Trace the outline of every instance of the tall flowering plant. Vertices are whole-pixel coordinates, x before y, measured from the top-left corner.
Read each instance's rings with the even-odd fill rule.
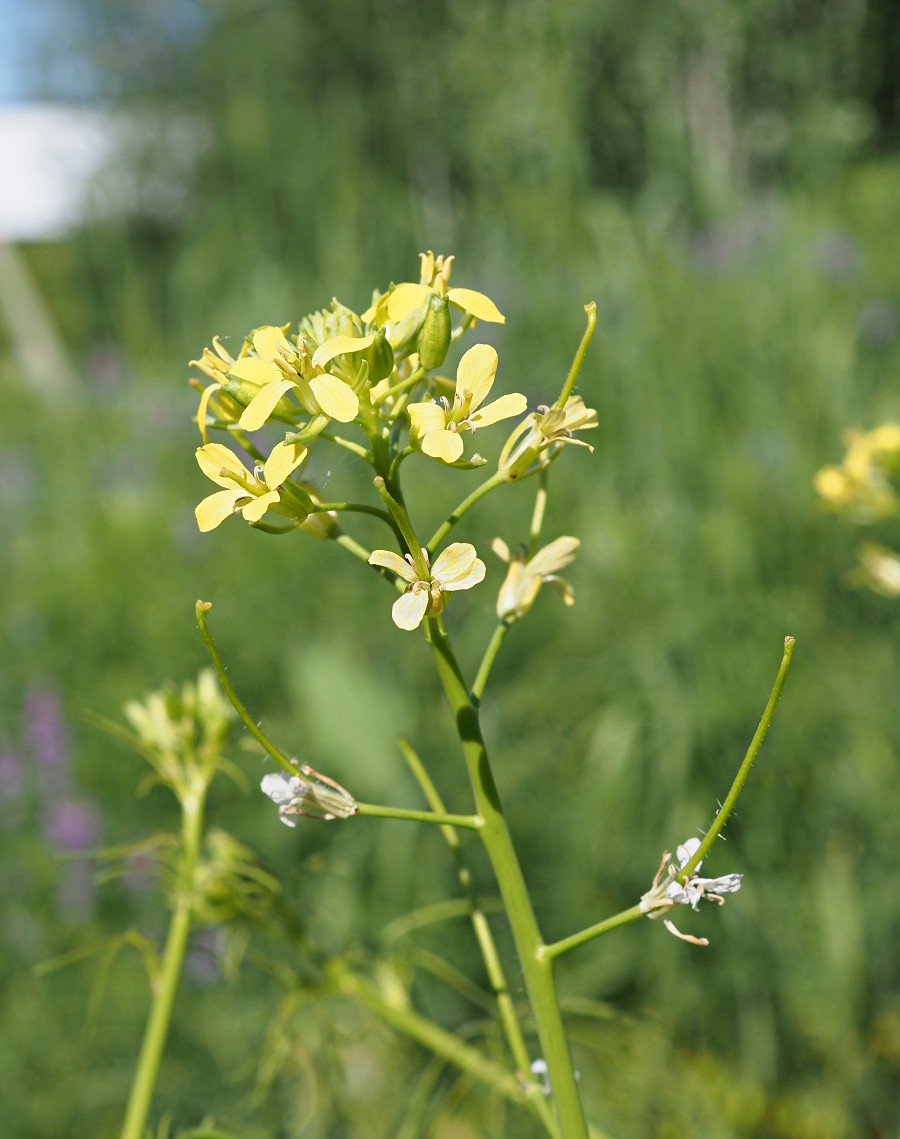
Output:
[[[584,1139],[601,1134],[586,1121],[554,980],[555,961],[573,948],[640,918],[661,919],[674,935],[702,946],[707,942],[677,929],[671,918],[680,905],[696,910],[703,900],[721,903],[741,887],[740,873],[701,879],[699,873],[745,782],[781,693],[794,644],[788,637],[772,695],[733,785],[703,839],[689,838],[663,859],[646,892],[633,906],[556,942],[545,941],[525,880],[479,719],[493,666],[512,627],[529,614],[546,582],[571,606],[576,593],[557,572],[571,565],[580,549],[576,536],[543,534],[552,465],[576,447],[593,451],[583,434],[597,427],[599,418],[574,389],[597,321],[595,304],[585,306],[587,325],[566,378],[543,393],[545,401],[530,409],[525,395],[508,391],[495,347],[477,340],[479,324],[504,324],[505,318],[490,297],[450,283],[453,258],[422,254],[419,279],[379,290],[361,315],[337,302],[290,325],[267,325],[251,330],[233,355],[217,338],[193,363],[206,379],[199,381],[197,465],[216,488],[195,507],[198,528],[206,532],[237,517],[258,531],[333,541],[386,584],[385,628],[425,638],[453,718],[472,796],[469,814],[449,814],[426,763],[405,742],[401,747],[429,807],[423,811],[361,802],[337,780],[289,757],[262,731],[237,694],[208,628],[209,602],[197,602],[197,620],[225,694],[241,720],[276,766],[262,778],[261,789],[289,827],[381,817],[440,826],[459,863],[460,879],[506,1045],[506,1061],[498,1062],[404,1003],[387,1000],[349,968],[332,972],[334,989],[360,999],[393,1025],[530,1113],[555,1139]],[[469,832],[483,846],[493,869],[527,992],[538,1048],[530,1048],[521,1010],[510,997],[506,967],[471,885],[458,832]],[[535,488],[529,533],[495,537],[492,548],[505,567],[482,557],[469,528],[472,509],[489,494],[512,492],[518,482]],[[483,470],[483,479],[442,519],[421,519],[407,507],[406,474],[422,463],[434,464],[449,482],[461,471]],[[463,610],[470,590],[493,590],[496,621],[478,666],[470,676],[460,665],[444,614],[449,605]],[[322,445],[342,449],[369,472],[372,495],[365,501],[329,501],[308,470],[311,453]],[[352,533],[357,515],[373,517],[383,525],[383,544],[367,549]],[[508,434],[494,465],[478,452],[482,431],[498,432]],[[145,1074],[141,1111],[132,1111],[124,1139],[138,1139],[149,1102]],[[450,377],[441,372],[456,346],[464,347]],[[166,1034],[156,1032],[157,1051]]]

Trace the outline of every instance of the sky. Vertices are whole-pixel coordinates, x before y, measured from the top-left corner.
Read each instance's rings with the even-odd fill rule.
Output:
[[[39,5],[18,0],[0,0],[0,26],[4,31],[0,38],[0,105],[24,101],[28,95],[28,77],[30,57],[43,35],[43,19]]]

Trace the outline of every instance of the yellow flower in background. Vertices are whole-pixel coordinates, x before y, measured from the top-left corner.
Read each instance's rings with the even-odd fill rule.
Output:
[[[423,452],[431,457],[450,463],[460,458],[464,449],[461,431],[472,431],[522,413],[527,409],[527,399],[523,394],[513,393],[502,396],[486,406],[481,406],[493,386],[498,362],[497,352],[490,345],[478,344],[469,349],[462,358],[458,367],[455,393],[452,405],[446,400],[411,404],[408,409],[414,437]]]
[[[453,257],[435,256],[432,251],[420,254],[421,270],[420,283],[402,282],[381,297],[362,315],[362,319],[368,322],[375,320],[382,325],[388,320],[396,324],[425,305],[432,294],[447,298],[451,304],[474,317],[483,321],[504,324],[505,318],[494,303],[486,295],[474,290],[461,288],[448,288]]]
[[[826,466],[818,471],[814,479],[814,487],[825,503],[833,509],[851,511],[859,521],[875,521],[893,516],[900,512],[900,500],[889,479],[900,474],[900,425],[884,424],[868,432],[853,430],[845,434],[847,448],[842,465]]]
[[[501,559],[509,563],[509,569],[497,599],[497,614],[500,619],[518,620],[525,616],[533,604],[542,585],[546,583],[557,589],[566,605],[571,606],[575,601],[574,591],[570,584],[557,576],[556,571],[570,564],[574,559],[580,547],[580,540],[570,536],[563,536],[547,544],[528,560],[523,552],[512,557],[506,543],[500,537],[494,540],[491,547]]]
[[[337,352],[328,355],[328,343],[318,348],[311,362],[303,349],[291,345],[281,327],[263,325],[252,334],[252,344],[257,356],[240,358],[231,368],[229,376],[258,385],[259,389],[240,417],[239,424],[245,430],[258,430],[269,419],[280,399],[293,389],[304,409],[311,414],[321,414],[341,422],[350,422],[358,415],[359,403],[357,395],[345,381],[323,370],[324,364],[340,353],[362,350],[372,342],[373,336],[358,338],[358,347],[348,347],[357,338],[337,337],[342,342]]]
[[[213,443],[197,449],[196,456],[201,470],[216,484],[227,489],[212,494],[200,502],[194,511],[201,532],[211,531],[238,509],[248,522],[258,522],[269,508],[279,503],[281,496],[279,489],[289,476],[307,457],[307,449],[301,445],[282,443],[274,447],[262,469],[258,468],[252,473],[248,471],[235,453],[223,445]]]
[[[370,564],[389,569],[409,584],[403,595],[392,605],[393,622],[401,629],[409,631],[418,627],[426,614],[437,617],[446,605],[445,593],[469,589],[483,580],[486,570],[484,562],[480,560],[474,547],[468,543],[452,543],[438,556],[428,578],[421,578],[408,555],[409,561],[394,552],[383,550],[374,550],[368,560]]]
[[[847,576],[852,584],[864,586],[883,597],[895,599],[900,597],[900,556],[893,550],[873,542],[865,542],[859,549],[859,567]]]

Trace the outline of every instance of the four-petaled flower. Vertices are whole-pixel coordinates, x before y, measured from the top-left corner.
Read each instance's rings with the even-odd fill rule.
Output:
[[[370,564],[391,570],[409,584],[403,595],[392,605],[393,622],[402,630],[413,630],[419,626],[425,615],[438,616],[446,604],[444,593],[469,589],[483,580],[486,570],[484,562],[480,560],[474,547],[468,543],[451,543],[438,557],[426,576],[421,578],[409,554],[406,561],[396,553],[384,550],[374,550],[368,560]],[[427,565],[427,553],[422,551]]]
[[[494,323],[505,324],[505,318],[491,299],[476,290],[448,287],[454,257],[436,256],[430,251],[420,254],[421,271],[420,283],[402,282],[374,303],[371,308],[362,314],[362,319],[369,322],[374,320],[381,326],[388,320],[396,324],[425,305],[432,295],[445,296],[451,304],[477,319]]]
[[[574,438],[574,432],[596,428],[598,423],[596,410],[586,407],[581,396],[570,396],[562,408],[541,406],[514,429],[501,451],[498,467],[506,481],[514,481],[545,467],[564,444],[571,444],[586,447],[590,452],[594,448],[582,440]]]
[[[712,879],[699,877],[695,874],[703,863],[698,863],[687,882],[682,883],[678,877],[681,870],[687,866],[701,845],[699,838],[691,837],[676,848],[677,866],[673,864],[671,855],[666,851],[650,888],[641,899],[640,908],[650,919],[663,917],[663,923],[670,933],[681,939],[700,946],[707,946],[709,940],[680,932],[669,919],[662,916],[678,905],[689,905],[696,911],[702,897],[724,905],[724,895],[737,892],[740,888],[743,875],[735,873]],[[664,890],[660,883],[665,874],[670,879]]]
[[[307,355],[289,342],[283,330],[276,326],[262,326],[253,333],[252,342],[256,355],[239,358],[228,372],[231,377],[260,386],[238,421],[243,429],[253,431],[262,427],[274,411],[280,399],[293,389],[304,409],[311,414],[321,414],[341,422],[350,422],[358,415],[359,403],[357,395],[345,381],[323,370],[325,365],[338,354],[364,350],[375,339],[373,334],[358,338],[343,336],[334,338],[337,346],[328,342],[317,349],[311,361]]]
[[[507,544],[500,538],[494,540],[491,547],[501,559],[509,563],[509,569],[497,599],[497,614],[500,619],[518,620],[525,616],[530,609],[543,583],[549,584],[559,591],[565,604],[571,606],[575,600],[574,590],[568,582],[555,575],[555,571],[565,567],[573,561],[580,546],[580,540],[570,536],[562,536],[542,548],[529,559],[523,551],[511,557]]]
[[[478,344],[469,349],[463,356],[458,366],[455,395],[452,405],[446,400],[411,404],[408,409],[413,435],[426,455],[450,463],[459,459],[463,451],[462,431],[476,429],[522,413],[527,407],[527,397],[518,393],[505,394],[485,407],[481,406],[493,386],[498,360],[496,350],[485,344]]]
[[[204,532],[214,529],[231,514],[239,510],[248,522],[258,522],[269,508],[281,500],[280,488],[289,476],[306,458],[307,449],[301,445],[281,442],[275,446],[262,468],[257,467],[252,473],[246,469],[237,455],[224,445],[212,443],[197,449],[196,456],[201,470],[216,484],[226,488],[207,497],[198,504],[195,513],[199,529]]]

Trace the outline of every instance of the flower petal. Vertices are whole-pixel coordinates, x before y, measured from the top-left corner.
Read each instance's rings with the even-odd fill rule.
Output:
[[[562,536],[549,543],[537,552],[528,563],[529,572],[543,578],[570,564],[574,559],[580,547],[580,541],[576,538],[569,536]]]
[[[222,444],[212,443],[197,449],[195,453],[198,464],[205,475],[218,485],[231,489],[235,489],[234,479],[224,476],[220,473],[223,469],[243,478],[250,478],[249,473],[235,453]]]
[[[464,390],[472,393],[471,409],[475,409],[483,402],[493,385],[498,362],[498,355],[494,348],[486,344],[477,344],[468,350],[461,359],[457,371],[456,392],[461,395]]]
[[[275,489],[267,493],[257,497],[252,497],[246,504],[241,507],[241,511],[244,518],[250,522],[255,522],[260,520],[270,507],[279,501],[279,494]]]
[[[426,433],[442,430],[446,423],[446,413],[441,405],[433,401],[409,404],[408,412],[413,430],[416,436],[421,439]]]
[[[243,380],[262,385],[281,379],[284,374],[278,366],[271,360],[258,359],[254,357],[242,357],[228,371],[229,376],[239,380]]]
[[[471,425],[476,428],[489,425],[507,418],[519,415],[527,410],[527,397],[519,393],[507,393],[469,416]]]
[[[479,559],[475,547],[469,543],[451,543],[438,557],[432,569],[432,580],[438,583],[443,590],[450,591],[469,589],[484,579],[486,569],[484,562]]]
[[[309,385],[317,402],[324,413],[339,422],[351,422],[359,412],[358,398],[349,385],[337,377],[323,373],[309,380]]]
[[[322,367],[338,355],[362,351],[373,343],[375,338],[374,332],[362,337],[351,337],[344,335],[337,336],[319,346],[313,355],[312,362],[315,367]]]
[[[253,346],[259,357],[265,361],[273,361],[278,358],[293,358],[296,354],[296,348],[288,341],[282,328],[275,326],[262,326],[253,333],[252,340]]]
[[[425,588],[417,590],[410,590],[397,600],[392,607],[392,617],[395,624],[398,628],[408,631],[414,630],[420,625],[428,606],[429,598],[429,591]]]
[[[236,488],[232,490],[225,490],[214,493],[201,501],[195,509],[195,515],[199,530],[204,533],[213,530],[235,511],[236,504],[238,500],[248,497],[245,491]]]
[[[274,447],[265,463],[264,470],[264,481],[269,489],[274,489],[282,485],[291,473],[303,462],[307,455],[307,448],[300,444],[294,443],[281,442]]]
[[[488,297],[480,292],[463,288],[451,288],[447,295],[449,301],[453,304],[481,320],[501,324],[505,323],[505,317]]]
[[[410,563],[395,552],[384,550],[373,550],[368,559],[369,564],[389,569],[405,580],[411,583],[418,580],[417,573]]]
[[[391,321],[396,323],[402,320],[408,315],[422,305],[433,290],[426,285],[407,283],[400,283],[391,293],[388,302],[388,314]]]
[[[206,419],[208,404],[211,397],[214,392],[220,389],[221,385],[215,382],[206,387],[202,392],[197,414],[197,421],[204,444],[208,443],[206,428]]]
[[[245,430],[254,431],[259,429],[265,424],[283,395],[290,389],[297,386],[293,380],[278,378],[268,383],[258,391],[242,413],[238,425]],[[279,377],[283,374],[276,368]]]
[[[458,432],[446,430],[437,430],[426,433],[421,440],[422,452],[431,457],[450,463],[454,462],[462,455],[464,448],[462,437]]]

